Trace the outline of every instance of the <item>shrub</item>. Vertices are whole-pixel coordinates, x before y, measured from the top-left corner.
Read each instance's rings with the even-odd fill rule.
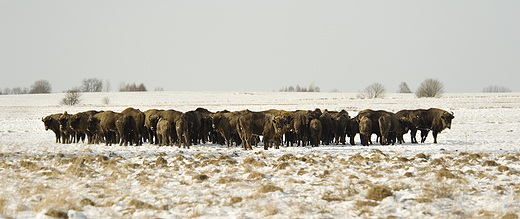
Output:
[[[80,103],[81,102],[80,97],[81,97],[81,93],[76,89],[71,89],[73,90],[68,90],[65,96],[61,101],[61,104],[64,105],[68,105],[72,106]]]
[[[35,81],[33,85],[32,84],[29,93],[33,94],[40,93],[50,93],[52,89],[52,87],[49,81],[45,80],[42,79],[42,80]]]
[[[424,81],[423,81],[419,87],[416,92],[416,96],[419,97],[440,97],[444,92],[444,85],[438,79],[434,79],[428,78]]]
[[[358,98],[367,99],[372,99],[379,98],[383,97],[386,90],[382,84],[378,83],[375,83],[365,88],[363,92],[361,92],[358,96]]]

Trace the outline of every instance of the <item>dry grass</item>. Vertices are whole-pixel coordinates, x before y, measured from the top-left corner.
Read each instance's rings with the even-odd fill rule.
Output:
[[[371,200],[380,201],[387,197],[392,196],[393,194],[392,189],[384,185],[376,185],[378,186],[373,186],[373,187],[369,189],[366,195],[366,198]]]
[[[86,153],[69,154],[51,153],[30,157],[28,153],[10,154],[0,154],[5,159],[0,161],[0,171],[9,170],[9,181],[4,177],[0,181],[2,185],[20,183],[19,192],[25,194],[14,200],[3,193],[0,197],[0,215],[15,214],[13,202],[17,202],[17,211],[40,211],[49,209],[59,217],[59,212],[66,212],[71,209],[79,211],[93,207],[107,208],[107,214],[116,217],[150,217],[157,212],[179,208],[185,209],[183,217],[196,217],[205,216],[205,210],[222,206],[237,208],[256,206],[258,216],[272,217],[282,213],[336,216],[343,214],[328,205],[342,202],[354,205],[355,216],[372,217],[378,214],[374,207],[385,204],[381,200],[406,191],[415,191],[418,197],[409,200],[428,206],[440,199],[458,201],[462,193],[469,196],[491,192],[496,195],[505,196],[510,195],[520,200],[520,187],[512,181],[519,175],[517,160],[518,155],[505,155],[495,159],[489,155],[465,153],[455,154],[444,154],[433,159],[428,155],[420,153],[412,157],[400,154],[388,155],[377,149],[351,156],[324,154],[307,154],[300,157],[290,153],[275,157],[268,153],[256,152],[239,157],[235,154],[210,153],[202,152],[193,154],[185,153],[173,155],[157,153],[153,157],[138,158],[125,158],[115,155],[90,155]],[[443,215],[431,215],[435,217],[493,217],[506,216],[504,212],[470,212],[457,209],[451,209]],[[287,197],[297,197],[301,201],[287,201],[289,208],[282,208],[274,202],[261,202],[276,196],[276,191],[280,191]],[[466,186],[468,181],[496,181],[500,178],[502,182],[486,187]],[[189,194],[192,189],[205,191],[198,201],[191,201]],[[135,191],[135,186],[139,186],[139,191],[154,197],[145,198],[127,191]],[[71,191],[66,187],[73,184],[78,191]],[[323,191],[317,195],[309,195],[311,191]],[[168,195],[173,189],[178,197]],[[124,210],[118,212],[114,209],[122,206]],[[470,168],[462,173],[461,168]],[[103,178],[99,183],[95,178]],[[414,187],[414,182],[422,186]],[[389,187],[380,184],[384,181]],[[36,183],[27,184],[28,180]]]
[[[270,184],[265,184],[267,185],[263,185],[259,190],[260,193],[267,193],[279,191],[283,192],[283,189],[274,185]]]

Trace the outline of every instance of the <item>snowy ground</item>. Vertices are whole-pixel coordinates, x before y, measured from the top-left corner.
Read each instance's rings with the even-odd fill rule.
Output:
[[[355,94],[333,93],[287,93],[177,92],[146,92],[142,93],[100,93],[82,94],[82,104],[73,107],[58,105],[64,94],[0,96],[0,217],[29,218],[68,216],[74,218],[175,218],[197,217],[208,218],[367,218],[518,218],[520,210],[520,93],[492,94],[446,94],[441,98],[416,98],[411,94],[387,94],[385,98],[373,100],[358,99]],[[405,144],[393,146],[357,146],[283,147],[278,150],[256,148],[252,151],[215,145],[197,145],[188,150],[175,147],[159,147],[147,144],[137,147],[90,145],[81,143],[66,145],[54,143],[54,133],[45,130],[41,118],[49,114],[64,112],[75,113],[92,109],[121,111],[128,107],[138,108],[143,111],[152,108],[186,111],[201,107],[214,111],[222,110],[311,109],[347,110],[352,117],[365,108],[381,109],[395,112],[399,110],[436,107],[455,112],[452,129],[443,131],[439,136],[439,144],[434,144],[431,135],[425,144]],[[107,106],[101,102],[106,96],[111,100]],[[410,140],[408,133],[404,140]]]

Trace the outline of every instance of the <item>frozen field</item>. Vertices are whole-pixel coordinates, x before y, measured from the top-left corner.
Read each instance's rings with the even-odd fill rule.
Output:
[[[382,99],[357,99],[356,94],[334,93],[286,93],[272,92],[262,93],[218,92],[146,92],[142,93],[88,93],[82,95],[82,103],[77,106],[63,106],[58,104],[65,94],[21,95],[0,96],[0,217],[29,218],[65,217],[76,218],[278,218],[518,218],[520,210],[520,93],[488,94],[446,94],[441,98],[417,98],[412,94],[388,94]],[[352,118],[362,109],[380,109],[395,112],[399,110],[435,107],[454,112],[452,128],[439,133],[438,144],[434,144],[431,134],[424,144],[410,144],[410,134],[405,135],[406,144],[392,146],[360,146],[358,137],[356,146],[285,147],[264,151],[260,146],[251,151],[217,145],[199,145],[186,149],[145,144],[141,146],[113,146],[78,144],[54,144],[54,133],[45,130],[41,118],[50,114],[67,112],[71,114],[92,109],[121,111],[129,106],[145,111],[152,108],[185,111],[203,107],[211,111],[249,109],[255,111],[270,109],[312,109],[347,110]],[[101,103],[106,96],[110,101],[108,105]]]

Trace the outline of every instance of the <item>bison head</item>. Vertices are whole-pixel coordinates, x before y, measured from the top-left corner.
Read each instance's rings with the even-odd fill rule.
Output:
[[[272,121],[273,121],[275,128],[275,132],[278,134],[282,135],[287,131],[287,127],[286,118],[282,116],[275,116]]]
[[[81,118],[78,114],[74,114],[73,116],[72,114],[70,121],[70,125],[73,129],[77,129],[79,126]]]
[[[454,117],[453,112],[449,113],[450,112],[444,112],[442,116],[441,117],[441,118],[443,122],[443,126],[449,128],[447,129],[451,129],[451,124],[452,120]]]
[[[44,122],[45,129],[46,131],[50,128],[51,124],[51,118],[48,116],[44,118],[42,118],[42,122]]]

